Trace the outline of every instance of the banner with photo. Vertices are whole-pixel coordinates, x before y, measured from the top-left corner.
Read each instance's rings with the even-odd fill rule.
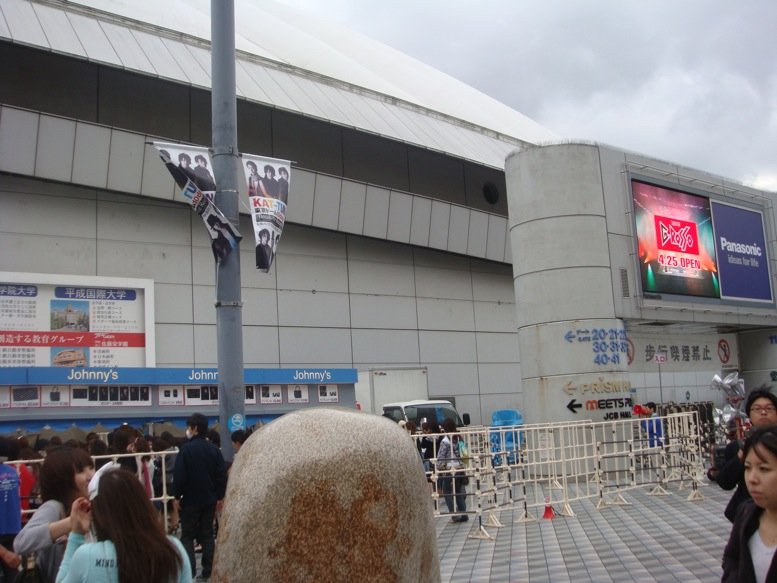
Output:
[[[207,149],[193,146],[182,146],[178,144],[159,142],[153,142],[154,147],[159,151],[160,157],[194,211],[201,217],[209,233],[214,257],[219,263],[235,248],[242,237],[238,231],[212,201],[216,188],[215,181],[210,171],[211,159]],[[195,166],[191,167],[194,159]]]
[[[245,173],[256,243],[256,268],[264,272],[268,272],[276,254],[284,225],[290,184],[290,161],[263,157],[243,153],[242,162]]]

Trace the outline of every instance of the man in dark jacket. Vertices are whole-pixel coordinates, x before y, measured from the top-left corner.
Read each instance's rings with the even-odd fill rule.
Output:
[[[225,462],[218,447],[206,440],[207,428],[207,417],[195,412],[187,421],[187,437],[189,441],[182,447],[175,461],[173,486],[175,499],[179,509],[182,533],[181,541],[188,554],[192,570],[192,576],[196,575],[196,563],[194,551],[195,538],[202,547],[202,578],[210,578],[215,548],[213,525],[216,511],[220,510],[226,490],[227,476]]]
[[[750,498],[744,479],[744,466],[740,454],[740,443],[735,440],[727,445],[724,456],[725,462],[717,472],[709,475],[725,490],[736,489],[724,512],[725,516],[733,523],[740,504]],[[745,408],[746,413],[755,428],[768,426],[777,424],[777,396],[773,395],[767,388],[760,388],[753,391],[748,395]]]

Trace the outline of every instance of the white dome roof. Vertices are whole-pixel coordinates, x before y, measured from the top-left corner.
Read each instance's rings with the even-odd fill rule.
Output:
[[[467,85],[400,52],[352,31],[330,24],[270,0],[236,0],[237,95],[252,100],[433,149],[503,169],[505,156],[520,143],[542,143],[559,137],[518,112]],[[22,42],[168,78],[209,87],[210,0],[73,0],[68,4],[14,0],[0,5],[9,29],[0,28],[0,35]],[[37,34],[35,22],[39,23],[43,34]],[[108,42],[99,42],[103,33]]]

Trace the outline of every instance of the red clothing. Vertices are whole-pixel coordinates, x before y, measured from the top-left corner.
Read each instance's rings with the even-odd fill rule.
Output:
[[[30,506],[31,493],[35,485],[35,477],[29,468],[24,464],[19,464],[17,467],[20,478],[20,501],[22,510],[29,510]],[[26,523],[31,515],[27,514],[22,514],[22,524]]]

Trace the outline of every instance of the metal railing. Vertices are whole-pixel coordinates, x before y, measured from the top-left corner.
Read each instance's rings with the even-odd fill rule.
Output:
[[[162,474],[162,492],[150,498],[151,502],[160,502],[163,522],[166,530],[170,529],[168,510],[168,502],[174,499],[172,492],[168,492],[166,476],[174,469],[167,464],[168,456],[173,456],[177,454],[179,449],[154,452],[148,452],[92,456],[96,466],[103,460],[119,463],[120,459],[134,458],[139,465],[142,458],[150,458],[148,463],[153,464],[156,459],[160,459],[159,470]],[[3,462],[9,465],[16,466],[24,464],[37,473],[35,466],[39,466],[44,462],[45,458],[39,459],[9,461]],[[30,501],[32,508],[22,510],[22,517],[32,515],[36,509],[36,502],[41,502],[34,497]]]
[[[433,485],[439,484],[440,478],[454,475],[468,478],[470,484],[466,488],[467,514],[475,516],[479,522],[478,533],[469,536],[492,539],[485,527],[501,527],[494,511],[508,509],[518,512],[518,521],[535,520],[550,508],[555,515],[574,516],[571,503],[587,499],[597,499],[598,509],[608,505],[629,505],[623,494],[637,488],[650,488],[650,495],[667,495],[669,484],[676,484],[679,490],[690,488],[689,501],[702,498],[698,488],[704,474],[700,428],[698,413],[694,411],[641,419],[633,418],[600,422],[585,421],[566,423],[531,424],[507,427],[486,427],[464,428],[457,434],[414,435],[414,439],[457,435],[467,443],[470,456],[459,473],[438,467],[436,446],[427,475]],[[438,486],[432,493],[435,516],[454,516],[461,513],[448,511]]]
[[[549,509],[562,516],[573,516],[572,503],[595,498],[597,509],[610,505],[629,505],[623,494],[637,488],[650,488],[650,495],[667,495],[670,484],[677,485],[678,491],[689,488],[688,501],[702,498],[698,488],[704,474],[700,425],[697,411],[640,419],[635,418],[598,422],[587,421],[563,423],[532,424],[504,427],[468,427],[455,434],[415,434],[412,439],[431,438],[432,452],[427,472],[435,516],[455,516],[463,513],[448,511],[440,486],[444,478],[467,479],[469,483],[465,488],[467,514],[478,519],[478,531],[470,537],[493,539],[486,529],[501,526],[494,512],[501,510],[518,511],[517,521],[536,520]],[[458,469],[444,469],[437,458],[439,440],[456,434],[468,444],[469,456]],[[178,449],[157,452],[96,456],[94,460],[150,457],[152,462],[158,458],[163,477],[173,470],[167,466],[168,456],[176,454]],[[162,492],[151,498],[152,502],[160,502],[164,525],[169,525],[167,503],[174,498],[167,489],[167,480],[162,479]],[[39,464],[44,460],[24,460],[10,464]]]

